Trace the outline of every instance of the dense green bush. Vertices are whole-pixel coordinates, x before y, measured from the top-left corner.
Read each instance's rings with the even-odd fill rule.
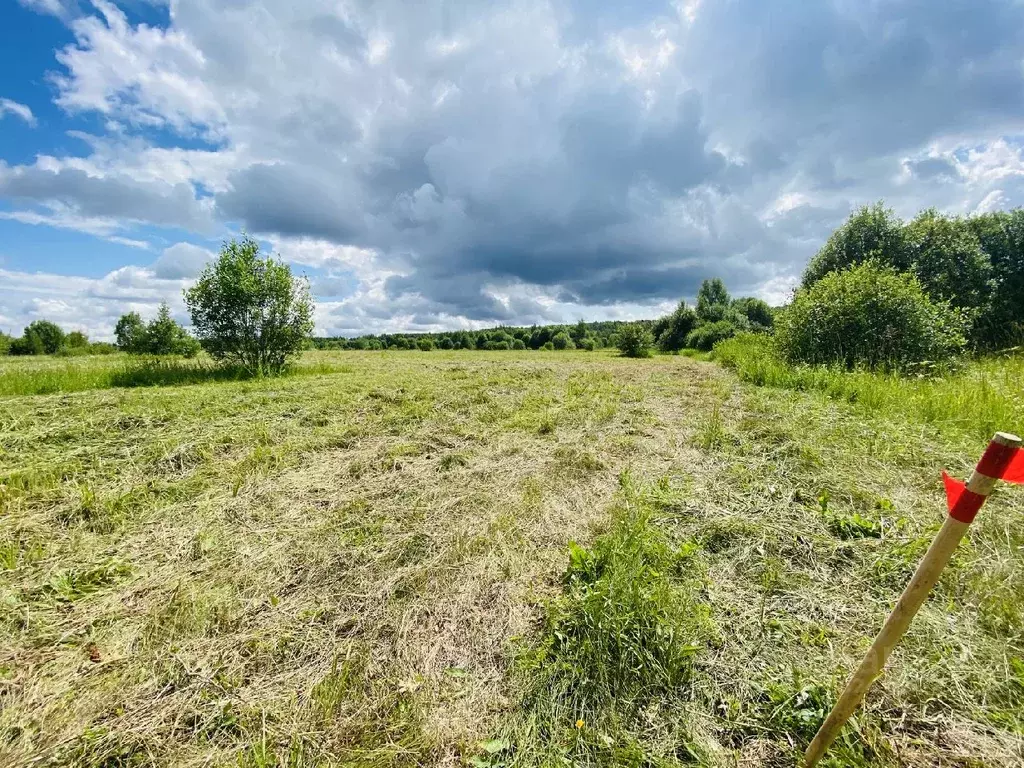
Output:
[[[428,338],[420,339],[417,345],[419,350],[424,352],[428,352],[434,350],[434,345],[432,340]]]
[[[130,354],[143,355],[180,355],[186,357],[194,357],[201,349],[199,342],[171,317],[169,306],[164,302],[159,308],[157,316],[147,324],[143,322],[139,314],[135,312],[128,313],[120,317],[115,328],[115,335],[119,349]]]
[[[511,349],[509,342],[505,341],[489,341],[486,348],[490,351],[506,351]]]
[[[673,313],[655,324],[658,348],[665,352],[673,352],[682,349],[685,345],[687,336],[693,329],[697,322],[697,316],[693,309],[687,306],[686,301],[681,301]]]
[[[802,287],[808,288],[832,272],[845,270],[872,258],[893,267],[899,271],[908,271],[911,263],[903,223],[891,209],[886,209],[881,202],[871,206],[864,206],[852,214],[847,221],[830,236],[825,244],[810,261],[804,272]]]
[[[988,303],[992,292],[992,269],[988,258],[982,250],[978,237],[965,219],[944,217],[932,208],[923,212],[905,227],[904,231],[911,262],[910,270],[904,270],[897,264],[891,265],[901,271],[912,271],[919,279],[925,291],[934,299],[946,299],[952,306],[979,311]]]
[[[689,348],[705,351],[710,351],[716,343],[734,336],[738,331],[737,325],[727,319],[701,324],[687,335],[685,345]]]
[[[541,349],[545,351],[553,351],[555,348],[553,342],[549,341],[542,345]]]
[[[985,312],[975,322],[975,340],[982,348],[995,349],[1024,344],[1024,210],[1016,209],[1009,212],[994,212],[971,217],[968,221],[991,265],[993,283],[991,300]]]
[[[915,276],[901,273],[870,260],[847,270],[830,273],[810,287],[799,290],[791,304],[779,313],[775,325],[776,340],[781,353],[788,361],[821,364],[839,364],[847,368],[898,369],[920,361],[945,361],[964,349],[968,322],[963,313],[943,302],[930,299]]]
[[[732,308],[746,319],[749,324],[751,330],[758,331],[770,330],[774,323],[774,314],[772,308],[763,300],[752,297],[742,297],[732,301]]]
[[[585,351],[593,351],[595,348],[595,340],[591,337],[586,337],[579,343],[578,347]]]
[[[24,335],[12,341],[9,350],[9,354],[14,356],[33,355],[40,355],[45,354],[45,350],[43,342],[39,335],[34,332],[30,328],[26,328]]]
[[[13,341],[12,337],[0,331],[0,356],[6,355],[8,354]]]
[[[67,334],[64,341],[64,345],[69,348],[87,348],[89,344],[88,338],[85,333],[76,330]]]
[[[32,336],[38,338],[44,354],[54,354],[65,344],[65,335],[63,330],[53,322],[45,320],[35,320],[25,330],[25,338]]]
[[[627,325],[621,329],[617,342],[618,347],[625,356],[635,358],[643,358],[651,356],[654,340],[650,330],[644,323],[638,322]]]
[[[512,349],[517,350],[525,350],[526,346],[525,342],[521,339],[518,338],[514,340],[512,345]]]
[[[552,338],[551,342],[554,348],[558,350],[575,349],[575,345],[570,336],[564,331],[558,333]]]

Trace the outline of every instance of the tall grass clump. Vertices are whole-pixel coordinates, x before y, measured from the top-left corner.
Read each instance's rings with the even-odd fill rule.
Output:
[[[986,439],[998,430],[1019,429],[1024,422],[1024,354],[1019,350],[1011,350],[999,355],[978,359],[953,370],[920,366],[913,373],[860,370],[850,371],[838,366],[793,365],[784,360],[772,338],[761,335],[743,334],[715,345],[714,358],[723,365],[735,371],[741,380],[760,386],[805,391],[820,391],[836,399],[844,400],[875,411],[899,415],[944,429],[951,429],[978,439]]]
[[[622,502],[613,512],[611,528],[588,549],[572,544],[564,580],[565,593],[549,605],[542,640],[520,660],[526,681],[522,720],[510,730],[508,742],[513,765],[645,763],[661,756],[647,754],[638,737],[656,718],[668,737],[658,744],[669,754],[697,756],[677,704],[688,695],[694,659],[709,631],[708,610],[698,598],[700,579],[692,542],[677,546],[659,525],[659,491],[638,489],[624,476]]]
[[[95,389],[193,385],[214,382],[249,380],[260,377],[244,366],[215,365],[209,359],[188,359],[168,357],[138,358],[127,360],[119,356],[59,363],[54,360],[46,360],[39,363],[12,363],[0,367],[0,396],[19,396],[77,392]],[[290,367],[286,373],[290,375],[310,375],[336,373],[347,369],[322,362]]]

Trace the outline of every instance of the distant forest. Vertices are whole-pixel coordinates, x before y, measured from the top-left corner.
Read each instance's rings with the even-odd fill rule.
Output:
[[[564,349],[577,348],[589,350],[615,346],[615,340],[622,328],[632,323],[625,321],[581,322],[574,324],[521,327],[503,326],[473,331],[469,330],[449,331],[434,333],[413,333],[366,335],[353,338],[329,337],[314,337],[311,342],[316,349],[354,349],[358,350],[411,349],[431,350],[436,349],[497,350],[524,349]],[[640,321],[650,326],[654,321]]]

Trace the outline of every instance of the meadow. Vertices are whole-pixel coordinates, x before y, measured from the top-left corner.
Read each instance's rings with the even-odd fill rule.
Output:
[[[309,352],[290,377],[244,380],[197,361],[134,363],[124,357],[3,360],[0,384],[0,764],[70,766],[776,766],[793,765],[895,600],[945,514],[940,470],[965,477],[994,429],[1021,430],[1021,362],[1012,356],[972,364],[953,377],[909,379],[789,368],[750,347],[720,349],[719,362],[672,355],[627,360],[610,350],[553,352]],[[1006,487],[992,497],[886,671],[825,762],[833,766],[1014,766],[1024,757],[1024,490]]]

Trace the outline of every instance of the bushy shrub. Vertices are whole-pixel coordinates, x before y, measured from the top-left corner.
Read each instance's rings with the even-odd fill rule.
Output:
[[[162,303],[155,318],[145,325],[137,312],[123,314],[116,324],[115,333],[118,348],[131,354],[146,355],[179,355],[190,358],[195,356],[201,349],[199,342],[172,318],[168,304]]]
[[[555,349],[561,350],[574,349],[575,345],[570,336],[565,331],[561,331],[554,336],[551,341]]]
[[[65,344],[65,335],[63,330],[53,322],[45,320],[35,320],[25,330],[25,337],[33,336],[39,339],[43,354],[54,354]]]
[[[975,323],[975,339],[979,346],[990,349],[1002,348],[1024,344],[1024,209],[1016,209],[1009,212],[994,212],[973,217],[968,221],[990,262],[993,281],[993,293],[988,307]]]
[[[685,347],[706,351],[710,351],[717,342],[733,337],[740,330],[735,323],[729,320],[720,320],[699,325],[686,336]]]
[[[979,310],[988,303],[992,290],[992,269],[988,258],[982,250],[977,236],[965,219],[942,216],[934,208],[923,212],[905,227],[904,231],[911,258],[911,271],[918,277],[924,289],[932,299],[947,300],[954,307]]]
[[[14,339],[11,343],[9,350],[9,354],[14,356],[35,355],[40,355],[45,354],[45,350],[42,339],[34,332],[30,328],[26,328],[25,334],[21,337]]]
[[[617,344],[624,356],[635,358],[641,358],[650,357],[654,340],[649,328],[644,323],[631,323],[624,326],[619,332]]]
[[[445,337],[441,339],[439,346],[442,350],[451,350],[455,347],[455,343],[453,341],[450,337]]]
[[[687,335],[692,331],[697,322],[696,313],[688,307],[685,301],[681,301],[673,313],[666,318],[660,324],[662,328],[657,336],[658,347],[665,352],[673,352],[682,349],[686,344]]]
[[[147,325],[144,334],[144,349],[145,353],[157,355],[180,355],[186,357],[194,357],[200,350],[200,343],[193,337],[178,323],[171,316],[169,306],[165,303],[160,306],[157,317]]]
[[[899,273],[871,260],[847,270],[828,274],[809,288],[799,290],[791,304],[776,317],[775,333],[780,353],[791,362],[799,362],[885,369],[898,369],[919,361],[945,361],[964,349],[968,322],[963,313],[950,307],[948,303],[929,299],[916,276]]]
[[[525,350],[526,346],[525,342],[521,339],[518,338],[513,341],[512,349],[517,350]]]
[[[433,341],[429,338],[423,338],[418,341],[417,346],[420,351],[428,352],[434,350],[434,345]]]
[[[579,343],[578,347],[583,350],[588,351],[593,351],[595,348],[595,340],[591,337],[586,337]]]
[[[865,206],[853,213],[845,223],[831,235],[825,244],[811,260],[804,273],[802,287],[807,288],[833,272],[845,270],[871,259],[891,266],[900,271],[908,271],[911,264],[903,224],[891,209],[886,209],[881,202],[871,206]]]
[[[752,331],[759,331],[770,330],[774,323],[774,314],[772,308],[763,300],[752,297],[743,297],[732,301],[732,308],[746,319]]]
[[[511,348],[509,342],[502,340],[504,341],[491,341],[487,342],[487,349],[491,351],[506,351]]]
[[[8,354],[13,341],[12,337],[0,331],[0,356]]]
[[[76,330],[67,334],[64,341],[64,345],[69,348],[86,348],[89,344],[87,335],[85,333]]]
[[[552,351],[555,349],[554,345],[552,341],[548,341],[543,344],[541,348],[546,351]]]

